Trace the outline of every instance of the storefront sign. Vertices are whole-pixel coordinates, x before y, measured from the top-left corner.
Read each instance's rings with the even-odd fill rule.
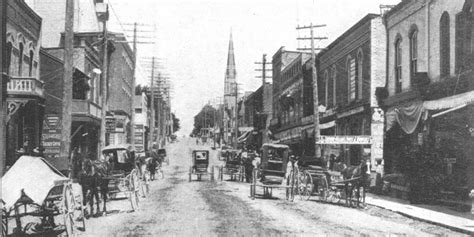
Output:
[[[317,142],[317,144],[368,144],[372,144],[372,140],[371,136],[366,136],[362,135],[360,136],[320,136]]]
[[[107,116],[106,118],[105,127],[106,125],[106,130],[108,133],[113,132],[115,131],[116,127],[116,120],[115,118],[111,116]]]
[[[45,150],[44,151],[44,156],[47,157],[54,158],[59,157],[60,150],[61,144],[61,119],[59,115],[45,115],[45,119],[43,123],[42,146]]]

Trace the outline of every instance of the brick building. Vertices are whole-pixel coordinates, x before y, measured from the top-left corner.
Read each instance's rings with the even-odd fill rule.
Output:
[[[421,192],[417,197],[436,198],[445,198],[448,194],[450,200],[467,200],[468,191],[474,188],[474,158],[473,138],[474,116],[473,41],[473,2],[468,0],[433,1],[426,0],[405,0],[385,14],[385,19],[388,36],[388,80],[383,94],[387,123],[385,155],[386,159],[385,170],[390,173],[400,173],[416,181],[411,183],[411,190]]]
[[[16,151],[22,147],[26,153],[30,153],[36,147],[40,146],[42,125],[44,108],[44,95],[43,82],[39,78],[39,56],[41,37],[41,29],[42,19],[22,0],[10,0],[5,3],[6,11],[6,42],[4,62],[6,75],[10,80],[7,86],[7,104],[8,112],[6,120],[7,133],[6,136],[6,165],[10,166],[15,162],[18,157]]]
[[[363,157],[374,164],[376,159],[381,161],[383,157],[383,117],[376,98],[376,88],[385,86],[386,55],[385,44],[385,32],[380,15],[370,14],[363,18],[331,43],[322,51],[318,55],[318,92],[320,108],[325,108],[320,111],[320,135],[339,136],[370,136],[372,139],[371,143],[350,145],[344,144],[322,144],[322,155],[327,157],[331,154],[338,156],[347,164],[358,165]]]

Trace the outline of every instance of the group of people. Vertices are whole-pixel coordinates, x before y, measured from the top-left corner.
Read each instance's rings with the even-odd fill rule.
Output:
[[[150,180],[155,180],[157,171],[161,172],[161,176],[163,176],[163,174],[161,170],[162,164],[165,158],[164,155],[158,153],[157,149],[153,149],[149,152],[146,152],[146,155],[141,157],[137,158],[136,162],[142,175],[144,175],[144,169],[145,169],[149,172],[150,176]]]

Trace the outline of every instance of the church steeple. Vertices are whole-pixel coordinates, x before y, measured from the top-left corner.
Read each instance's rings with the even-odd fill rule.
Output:
[[[231,30],[228,51],[227,66],[225,78],[225,89],[224,91],[225,95],[229,95],[233,93],[233,85],[236,81],[236,71],[234,54],[233,41],[232,32]]]

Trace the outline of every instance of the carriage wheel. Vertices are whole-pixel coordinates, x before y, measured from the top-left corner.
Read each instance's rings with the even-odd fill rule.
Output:
[[[73,236],[74,234],[74,228],[75,224],[74,223],[74,218],[75,204],[74,195],[70,184],[65,184],[63,190],[62,205],[62,211],[64,223],[63,222],[65,229],[67,237],[68,236]]]
[[[318,193],[321,201],[327,201],[328,197],[328,184],[327,179],[325,175],[318,177]]]
[[[138,209],[139,205],[139,201],[137,189],[137,179],[136,172],[132,171],[129,176],[128,188],[129,198],[131,205],[132,210],[134,210]]]
[[[4,237],[6,237],[8,233],[8,219],[6,210],[3,207],[2,210],[2,214],[1,218],[2,224],[1,236]]]
[[[77,198],[73,199],[75,200],[76,213],[80,214],[76,218],[76,220],[79,220],[82,224],[82,226],[78,228],[79,230],[84,231],[86,230],[85,221],[85,213],[83,204],[83,200],[84,198],[81,191],[78,195],[79,195],[79,200],[75,199]]]
[[[309,200],[309,198],[310,198],[314,187],[313,182],[312,176],[306,171],[302,171],[304,172],[300,172],[299,179],[298,191],[299,193],[300,199],[305,200]]]

